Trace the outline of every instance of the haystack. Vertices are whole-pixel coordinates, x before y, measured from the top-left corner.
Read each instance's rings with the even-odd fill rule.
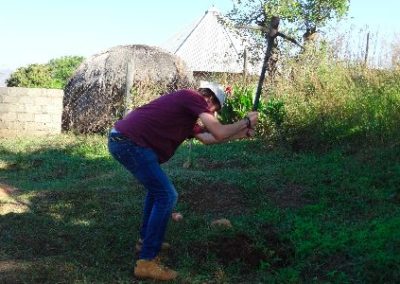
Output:
[[[124,114],[127,109],[138,105],[135,101],[145,102],[169,91],[193,86],[193,79],[192,72],[188,69],[183,61],[176,56],[159,48],[142,45],[127,45],[114,47],[104,52],[90,57],[81,64],[66,86],[64,92],[63,129],[81,133],[102,132],[108,129],[113,122]],[[144,99],[140,96],[147,97]]]

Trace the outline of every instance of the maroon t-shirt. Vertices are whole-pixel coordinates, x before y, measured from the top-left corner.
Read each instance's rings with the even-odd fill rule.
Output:
[[[193,90],[185,89],[164,95],[151,102],[132,111],[125,117],[121,120],[117,121],[114,127],[117,130],[140,146],[148,147],[154,150],[158,156],[160,163],[166,162],[174,153],[179,145],[186,139],[194,135],[194,129],[198,118],[201,113],[210,113],[207,107],[207,103],[199,93]]]

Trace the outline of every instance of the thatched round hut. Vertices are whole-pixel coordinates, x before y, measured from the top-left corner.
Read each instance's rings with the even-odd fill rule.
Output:
[[[64,92],[63,129],[75,131],[81,133],[102,132],[109,128],[112,123],[123,114],[126,110],[146,102],[166,92],[182,88],[194,86],[192,72],[188,70],[184,62],[176,56],[159,48],[142,45],[127,45],[114,47],[104,52],[90,57],[81,64],[66,86]]]

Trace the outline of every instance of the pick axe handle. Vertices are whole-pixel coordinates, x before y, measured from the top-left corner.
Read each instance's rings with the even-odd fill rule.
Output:
[[[261,92],[262,94],[262,87],[265,79],[265,75],[268,68],[269,63],[269,59],[271,56],[274,41],[278,34],[279,21],[280,21],[279,17],[272,17],[271,19],[269,31],[266,35],[267,41],[267,49],[265,55],[261,72],[258,84],[255,98],[252,111],[256,111],[258,108],[259,103]]]
[[[265,78],[266,72],[268,68],[268,65],[269,59],[271,55],[272,47],[274,39],[273,37],[268,36],[267,43],[267,49],[264,58],[263,64],[260,75],[257,88],[254,102],[252,110],[257,111],[259,103],[261,92],[262,94],[262,89]]]

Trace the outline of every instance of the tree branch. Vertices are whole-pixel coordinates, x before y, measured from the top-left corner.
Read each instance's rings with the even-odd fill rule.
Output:
[[[279,33],[278,31],[277,36],[279,36],[295,44],[304,50],[304,47],[295,40],[295,39],[288,36],[280,32]]]

